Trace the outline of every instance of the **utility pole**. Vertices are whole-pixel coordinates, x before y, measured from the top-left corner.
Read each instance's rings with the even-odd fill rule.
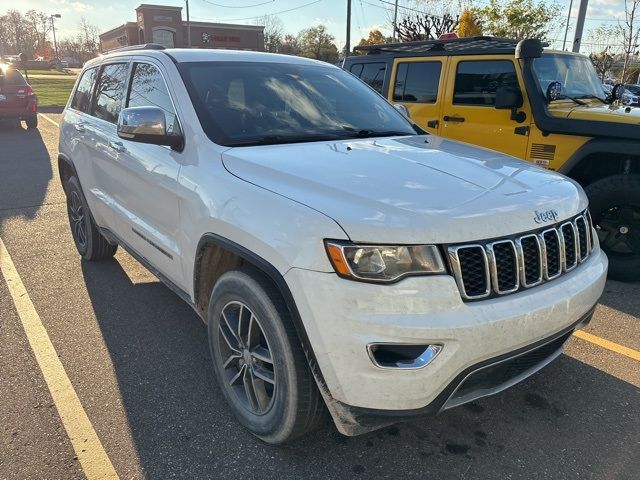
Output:
[[[580,4],[578,14],[575,31],[572,52],[579,53],[581,45],[582,38],[584,26],[588,4],[588,0],[580,0]]]
[[[398,4],[398,0],[395,0],[394,12],[393,23],[393,28],[392,41],[394,44],[397,40],[396,33],[397,35],[397,22]]]
[[[187,47],[191,49],[191,34],[190,25],[189,4],[189,0],[184,0],[186,1],[186,5],[187,29]]]
[[[570,22],[573,0],[570,0],[570,4],[567,18],[567,22],[566,24],[564,37],[562,50],[564,51],[566,47],[566,43],[567,39],[569,26]]]
[[[345,59],[350,53],[350,44],[351,22],[351,0],[347,0],[347,8],[346,31],[346,36],[345,55]]]
[[[52,27],[52,29],[54,42],[55,58],[59,60],[57,43],[55,29],[55,24],[54,19],[57,18],[61,18],[61,14],[53,14],[50,16]]]

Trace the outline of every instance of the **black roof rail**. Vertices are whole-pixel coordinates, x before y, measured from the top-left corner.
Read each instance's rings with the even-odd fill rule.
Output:
[[[360,51],[365,52],[369,55],[374,54],[396,53],[413,54],[426,54],[431,55],[440,54],[444,55],[467,54],[488,54],[497,53],[514,52],[519,40],[506,38],[485,36],[431,40],[386,44],[355,46],[353,51]],[[542,47],[549,47],[548,43],[542,42]]]
[[[151,43],[146,44],[134,45],[122,47],[105,51],[104,54],[107,54],[117,52],[123,52],[137,50],[165,50],[165,47],[159,44]]]

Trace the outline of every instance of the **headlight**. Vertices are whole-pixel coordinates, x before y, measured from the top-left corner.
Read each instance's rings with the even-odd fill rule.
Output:
[[[325,241],[325,246],[332,265],[338,275],[346,278],[378,282],[392,282],[406,276],[413,275],[439,274],[446,273],[446,268],[437,247],[433,245],[411,245],[395,246],[357,245],[347,242]]]

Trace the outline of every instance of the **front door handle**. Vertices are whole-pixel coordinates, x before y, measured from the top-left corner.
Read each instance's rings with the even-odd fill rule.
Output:
[[[74,128],[79,132],[84,133],[85,131],[85,127],[83,123],[76,123],[78,124],[74,124]]]
[[[124,152],[126,149],[122,142],[116,141],[110,141],[108,146],[117,152]]]
[[[465,121],[465,119],[464,117],[452,116],[445,115],[442,119],[446,122],[452,122],[461,123]]]
[[[427,127],[432,128],[438,128],[439,122],[438,120],[430,120],[428,121],[427,122]]]

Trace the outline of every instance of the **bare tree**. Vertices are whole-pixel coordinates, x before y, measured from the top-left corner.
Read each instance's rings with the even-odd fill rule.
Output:
[[[416,14],[404,17],[401,22],[398,23],[396,28],[398,36],[404,42],[420,40],[437,39],[441,34],[452,32],[457,28],[459,21],[459,16],[454,17],[447,13],[442,16],[438,16],[426,14]]]
[[[51,32],[52,26],[50,17],[43,12],[38,12],[32,9],[26,12],[25,16],[25,20],[31,31],[31,35],[35,37],[36,41],[36,48],[43,48],[47,43],[47,35]]]
[[[640,0],[625,0],[625,16],[624,25],[620,25],[624,41],[624,63],[620,80],[624,83],[629,79],[626,78],[632,60],[637,54],[639,45],[640,33]]]
[[[617,62],[621,57],[622,50],[621,47],[622,41],[620,29],[616,26],[611,26],[601,25],[589,33],[589,41],[588,45],[590,50],[589,57],[602,82],[606,80],[608,74],[613,74],[612,70]]]
[[[284,39],[284,26],[282,21],[279,17],[271,15],[266,15],[255,19],[255,25],[264,26],[264,39],[265,51],[273,53],[279,53]]]

